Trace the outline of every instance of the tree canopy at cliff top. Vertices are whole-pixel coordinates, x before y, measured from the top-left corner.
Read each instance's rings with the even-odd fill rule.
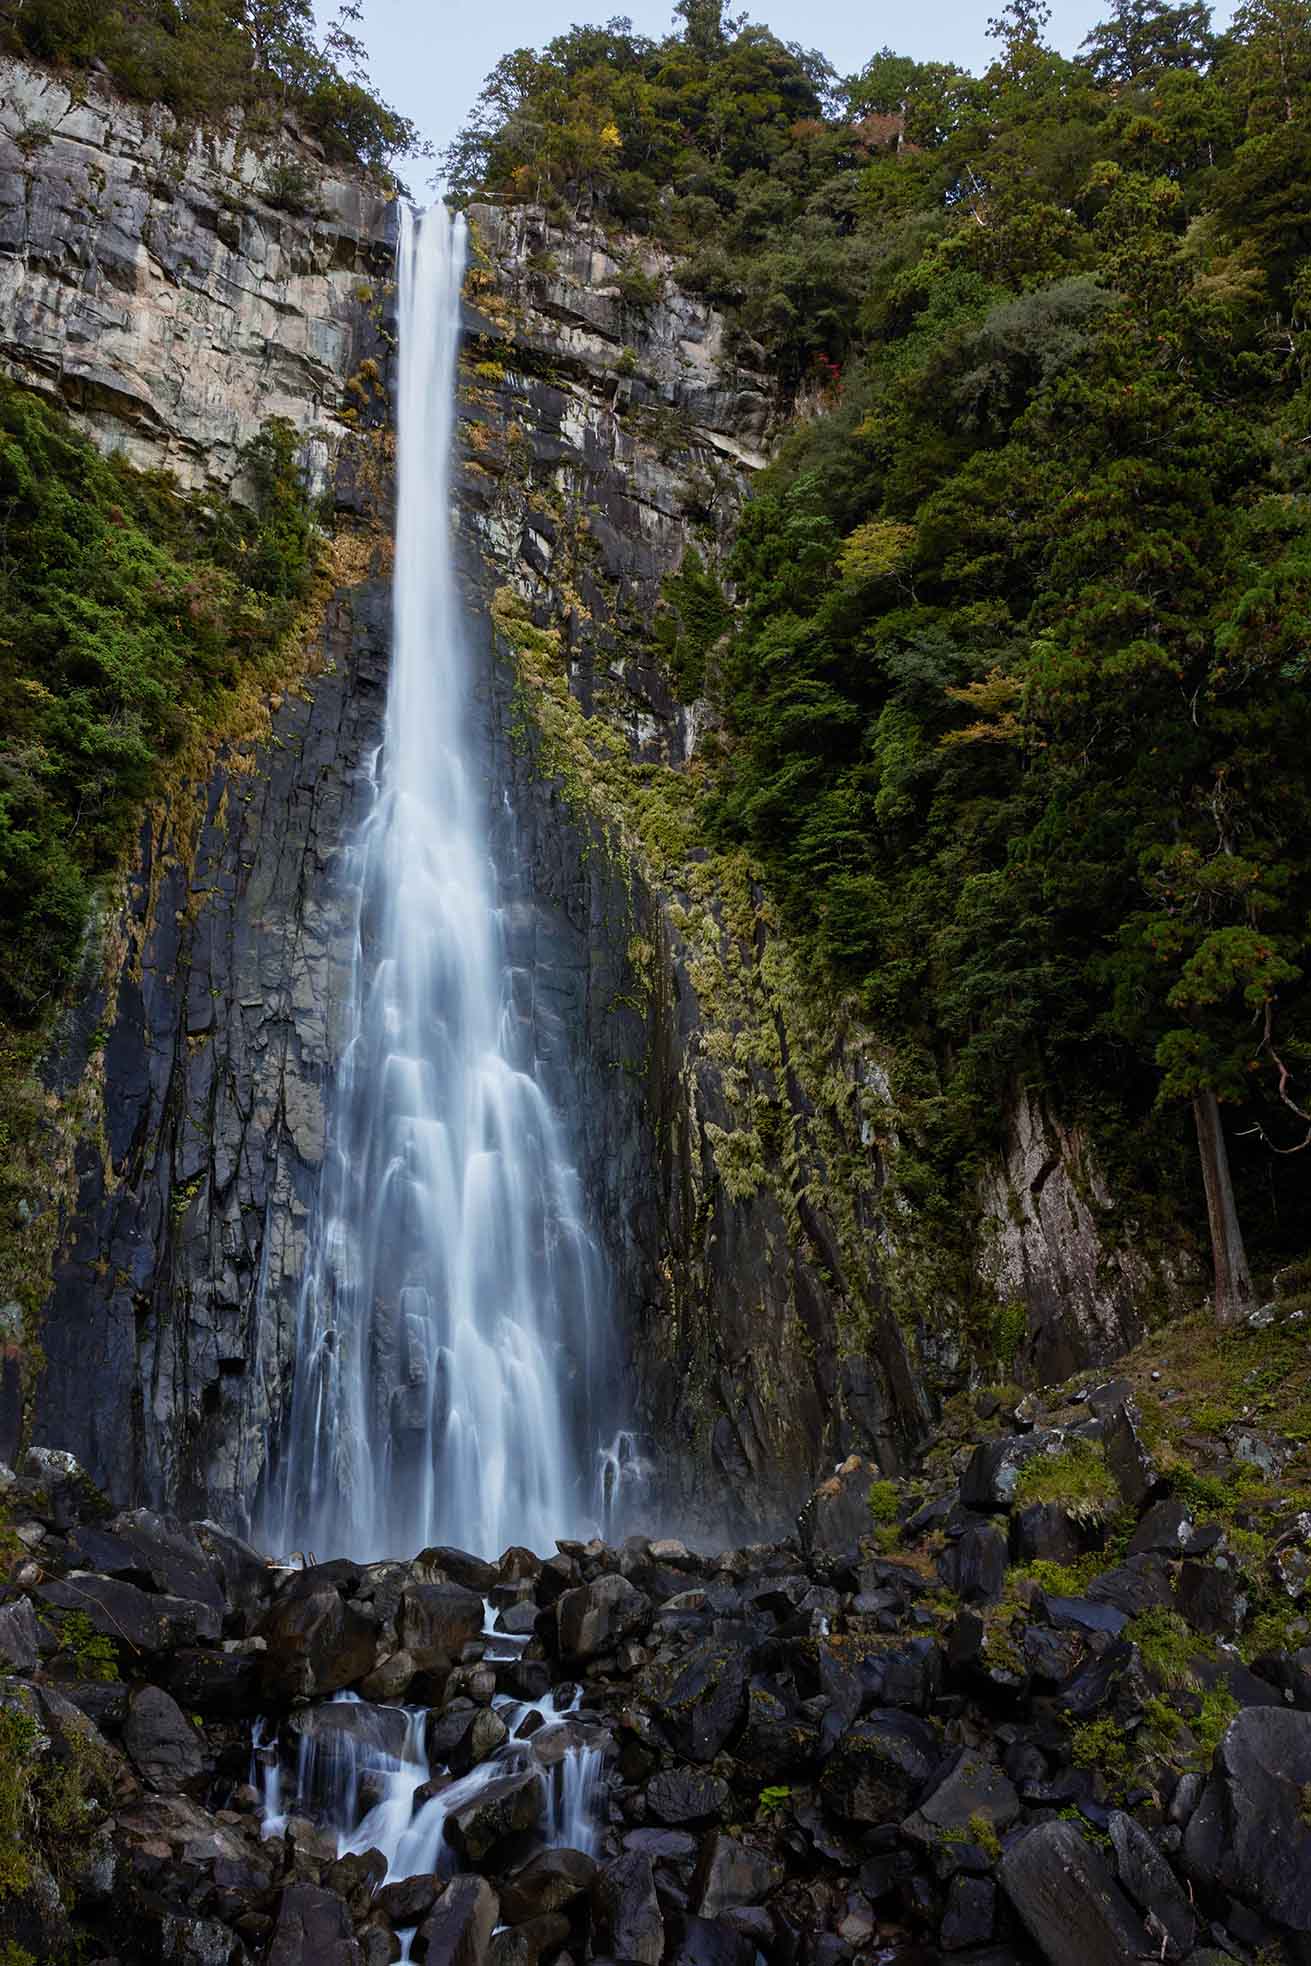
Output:
[[[1251,1301],[1227,1164],[1252,1241],[1268,1264],[1305,1247],[1311,1194],[1311,661],[1311,8],[1302,0],[1250,0],[1218,37],[1206,6],[1118,0],[1072,60],[1047,46],[1041,0],[1009,0],[985,75],[876,52],[862,75],[839,81],[820,58],[722,14],[716,0],[682,0],[682,32],[653,43],[619,19],[504,58],[449,159],[456,188],[536,201],[672,248],[680,281],[727,311],[736,354],[827,411],[800,424],[757,484],[728,567],[731,627],[680,679],[721,706],[726,737],[706,793],[707,827],[752,845],[791,922],[899,1047],[902,1106],[921,1152],[902,1154],[902,1177],[922,1209],[952,1211],[1018,1082],[1094,1125],[1117,1186],[1149,1221],[1154,1196],[1180,1197],[1199,1226],[1209,1202],[1223,1315]],[[668,591],[674,613],[707,581],[701,565]]]
[[[215,121],[240,109],[255,132],[264,124],[275,134],[283,114],[291,113],[332,160],[376,170],[420,149],[414,126],[377,97],[367,82],[364,45],[354,30],[361,18],[360,0],[342,0],[335,20],[320,42],[311,0],[0,0],[0,43],[39,61],[85,71],[98,64],[121,94],[164,105],[182,120]]]

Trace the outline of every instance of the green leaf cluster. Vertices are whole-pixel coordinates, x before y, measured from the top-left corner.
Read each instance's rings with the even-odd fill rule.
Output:
[[[272,421],[248,449],[244,462],[252,504],[242,508],[215,496],[182,498],[170,482],[98,455],[56,409],[13,384],[0,382],[0,1015],[32,1023],[56,997],[76,959],[95,884],[118,858],[170,759],[209,724],[249,667],[276,647],[308,589],[320,546],[291,426]]]

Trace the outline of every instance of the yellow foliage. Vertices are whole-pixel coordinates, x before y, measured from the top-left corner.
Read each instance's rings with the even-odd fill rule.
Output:
[[[617,149],[621,147],[622,141],[621,133],[614,122],[608,122],[600,132],[599,140],[605,147]]]
[[[841,571],[846,578],[865,579],[886,577],[900,570],[909,558],[915,538],[915,527],[905,523],[882,519],[871,521],[855,529],[843,542],[839,556]]]
[[[959,687],[947,687],[946,694],[950,699],[979,713],[979,720],[964,728],[947,733],[940,741],[944,747],[969,743],[1013,743],[1021,741],[1023,728],[1019,712],[1023,684],[995,666],[984,679]]]

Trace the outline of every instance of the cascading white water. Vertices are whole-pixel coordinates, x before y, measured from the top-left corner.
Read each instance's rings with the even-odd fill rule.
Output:
[[[439,205],[418,220],[403,211],[399,255],[398,485],[392,666],[383,743],[372,764],[374,799],[344,873],[359,907],[344,1052],[331,1109],[330,1136],[301,1298],[291,1408],[263,1514],[271,1545],[374,1558],[447,1541],[492,1557],[513,1541],[541,1549],[595,1524],[607,1315],[604,1268],[561,1127],[533,1074],[531,1023],[506,955],[488,822],[489,795],[453,552],[449,479],[465,228]]]

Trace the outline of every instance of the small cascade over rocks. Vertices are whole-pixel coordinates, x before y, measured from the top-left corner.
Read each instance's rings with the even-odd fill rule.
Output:
[[[465,247],[465,223],[437,206],[419,218],[402,209],[399,254],[399,385],[393,651],[383,743],[370,762],[372,804],[340,876],[356,907],[353,962],[343,1010],[346,1039],[330,1112],[329,1137],[300,1301],[291,1400],[261,1513],[264,1540],[275,1549],[347,1550],[368,1558],[449,1540],[491,1555],[514,1540],[548,1549],[557,1535],[597,1525],[618,1484],[598,1476],[613,1427],[608,1279],[561,1116],[545,1097],[534,1063],[533,976],[510,963],[492,843],[492,802],[471,648],[456,578],[449,479]]]

